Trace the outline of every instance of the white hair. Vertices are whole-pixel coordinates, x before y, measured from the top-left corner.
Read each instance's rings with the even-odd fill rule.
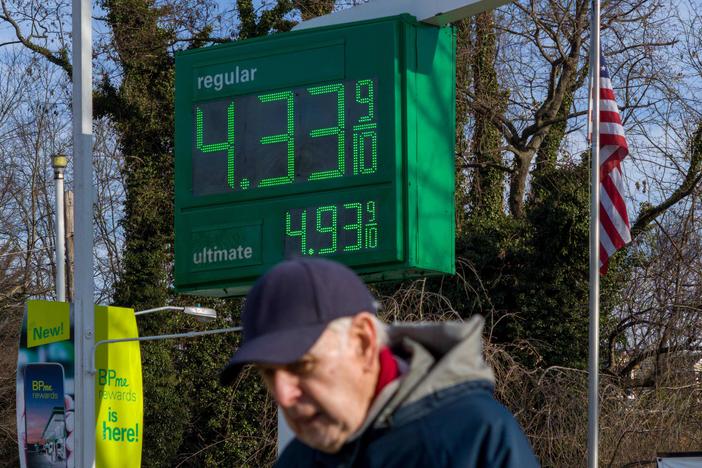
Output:
[[[347,340],[353,317],[342,317],[334,320],[328,324],[327,329],[335,332],[341,339],[341,346],[345,346]],[[389,339],[387,331],[387,325],[380,320],[377,316],[372,315],[372,322],[376,332],[376,342],[379,347],[383,347],[389,343]]]

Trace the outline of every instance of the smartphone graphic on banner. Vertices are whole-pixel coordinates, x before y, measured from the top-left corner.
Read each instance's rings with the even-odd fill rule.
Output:
[[[67,435],[66,422],[66,412],[64,394],[64,370],[62,365],[58,363],[29,363],[24,370],[24,383],[26,450],[28,468],[38,467],[67,468],[67,462],[66,439]]]

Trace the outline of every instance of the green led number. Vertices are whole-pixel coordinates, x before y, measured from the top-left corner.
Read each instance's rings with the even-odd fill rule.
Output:
[[[294,182],[294,95],[292,91],[284,91],[259,96],[259,100],[263,103],[266,103],[283,100],[287,101],[287,132],[282,134],[272,135],[263,137],[259,140],[262,145],[282,143],[287,143],[287,175],[283,176],[266,178],[262,179],[259,184],[260,187],[267,187],[291,183]]]
[[[375,201],[368,201],[366,204],[366,210],[370,216],[369,223],[375,223],[376,221],[376,205]]]
[[[374,84],[372,80],[361,80],[356,83],[355,92],[355,99],[358,104],[362,104],[368,107],[367,114],[359,118],[358,124],[353,127],[354,131],[353,136],[353,171],[354,175],[366,175],[375,173],[377,170],[377,123],[372,121],[375,119],[374,98]],[[370,146],[370,155],[367,155],[367,146]],[[365,93],[366,97],[362,97]]]
[[[331,233],[331,246],[319,250],[320,255],[337,252],[337,209],[336,205],[327,205],[325,206],[320,206],[316,211],[316,228],[319,233]],[[322,226],[322,217],[323,213],[331,213],[331,226]]]
[[[358,251],[362,249],[362,235],[363,207],[361,203],[347,203],[342,206],[347,209],[356,209],[356,222],[352,224],[347,224],[343,226],[344,231],[345,230],[351,231],[356,230],[357,240],[355,244],[346,246],[343,249],[344,252],[351,252]]]
[[[320,180],[340,177],[344,175],[345,167],[345,106],[344,87],[342,83],[308,88],[308,92],[312,95],[319,95],[333,93],[337,93],[337,125],[334,127],[330,127],[312,130],[309,135],[314,138],[332,136],[336,136],[338,141],[337,147],[338,149],[337,159],[338,163],[336,169],[315,172],[309,175],[308,180]]]
[[[285,229],[286,249],[292,247],[296,251],[295,247],[287,242],[287,239],[300,238],[300,248],[299,252],[303,255],[318,255],[361,252],[365,249],[376,249],[379,244],[379,228],[377,218],[376,202],[371,200],[364,202],[348,202],[343,204],[331,204],[301,209],[293,209],[285,212]],[[348,245],[344,245],[351,236],[339,238],[339,215],[343,224],[340,228],[344,231],[355,231],[356,236],[355,243]],[[308,229],[316,229],[308,240]],[[338,212],[342,208],[351,212]],[[313,226],[307,226],[309,218]],[[322,235],[327,233],[329,237]]]
[[[300,237],[301,247],[301,252],[303,255],[307,254],[307,247],[306,224],[306,210],[301,210],[301,215],[300,230],[293,230],[292,225],[291,218],[292,216],[290,211],[287,210],[285,220],[286,236],[291,237]]]
[[[378,247],[378,229],[377,225],[367,225],[365,229],[366,232],[365,247],[370,249]]]
[[[212,153],[226,151],[227,155],[227,181],[230,188],[235,188],[235,174],[234,157],[235,153],[234,146],[234,101],[227,108],[227,142],[211,143],[205,144],[203,141],[203,122],[204,118],[202,109],[199,107],[196,108],[196,143],[197,149],[203,153]]]
[[[356,83],[355,92],[355,99],[357,103],[368,105],[368,113],[359,119],[359,123],[371,123],[374,119],[374,85],[372,80],[361,80]],[[367,97],[362,97],[362,90],[364,86],[367,90]]]
[[[353,169],[354,175],[363,174],[361,175],[374,174],[377,170],[377,134],[375,128],[375,124],[370,124],[373,128],[360,131],[355,131],[353,135],[353,151],[354,155],[353,164]],[[366,146],[369,142],[370,148],[370,164],[367,158]],[[355,130],[367,126],[359,125],[354,127]]]
[[[368,201],[366,204],[366,210],[370,217],[369,221],[365,227],[365,248],[376,248],[378,245],[378,228],[376,218],[376,203],[373,201]]]

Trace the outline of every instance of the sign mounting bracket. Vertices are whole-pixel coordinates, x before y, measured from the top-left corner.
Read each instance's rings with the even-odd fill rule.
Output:
[[[511,2],[513,0],[371,0],[366,3],[301,22],[292,29],[299,30],[388,17],[407,13],[416,17],[418,21],[438,26],[442,26],[488,10],[491,10]]]

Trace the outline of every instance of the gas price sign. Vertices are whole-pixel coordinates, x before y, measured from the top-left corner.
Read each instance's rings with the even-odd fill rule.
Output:
[[[378,80],[362,79],[316,86],[307,86],[267,93],[235,97],[195,104],[192,112],[195,117],[192,153],[193,192],[195,196],[295,184],[354,176],[368,175],[377,172],[377,130],[375,92]]]
[[[454,268],[453,155],[455,128],[454,105],[454,30],[418,24],[412,17],[403,16],[289,33],[179,53],[176,60],[176,287],[183,292],[213,295],[242,295],[257,277],[282,259],[298,256],[323,256],[347,263],[368,280],[394,279],[430,273],[452,273]]]

